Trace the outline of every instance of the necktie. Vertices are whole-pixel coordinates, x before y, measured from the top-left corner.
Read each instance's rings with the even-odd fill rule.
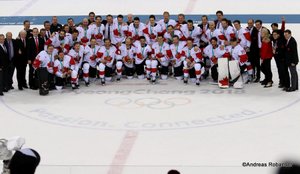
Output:
[[[36,48],[37,54],[39,51],[39,45],[38,38],[36,36],[35,39]]]
[[[8,41],[8,49],[9,59],[11,60],[12,59],[14,55],[13,56],[13,51],[12,42],[10,41]]]
[[[2,46],[5,53],[7,53],[7,50],[4,44]]]
[[[25,49],[26,47],[26,43],[24,39],[22,39],[22,42]]]
[[[110,39],[110,24],[108,24],[108,39]]]

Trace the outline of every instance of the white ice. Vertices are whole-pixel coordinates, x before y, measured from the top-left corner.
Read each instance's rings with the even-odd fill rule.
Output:
[[[22,91],[14,90],[7,93],[0,100],[0,138],[7,138],[18,135],[26,138],[25,147],[35,148],[41,155],[42,159],[41,164],[38,168],[37,174],[78,174],[87,173],[92,174],[107,173],[112,170],[117,174],[144,173],[142,174],[164,173],[173,168],[184,174],[192,174],[199,173],[214,174],[218,173],[227,174],[273,174],[277,168],[271,167],[243,167],[242,162],[280,162],[287,159],[300,160],[299,146],[300,124],[299,110],[300,104],[300,92],[288,93],[284,92],[277,88],[278,82],[277,69],[272,61],[273,79],[275,83],[272,88],[265,89],[258,84],[249,84],[242,90],[229,89],[221,90],[216,86],[209,84],[209,80],[204,80],[199,87],[192,83],[185,85],[180,81],[173,79],[161,81],[156,85],[151,85],[145,80],[123,80],[119,83],[113,82],[103,87],[96,83],[87,88],[82,84],[79,90],[73,92],[69,87],[62,92],[51,91],[49,96],[39,96],[37,91],[28,90]],[[277,8],[264,10],[270,6],[270,1],[233,1],[235,6],[228,2],[214,1],[204,9],[202,0],[181,1],[177,0],[164,2],[171,6],[160,8],[161,1],[155,0],[151,1],[112,1],[113,7],[109,8],[108,1],[83,1],[58,1],[18,0],[16,1],[1,1],[0,16],[35,15],[83,15],[91,11],[103,14],[111,13],[160,14],[166,9],[174,13],[185,12],[192,3],[192,9],[188,14],[195,14],[199,12],[211,14],[218,9],[223,9],[226,14],[249,14],[276,13],[291,14],[298,13],[300,2],[290,0],[281,5],[279,0],[273,0]],[[291,29],[295,38],[300,41],[300,24],[287,24],[286,28]],[[0,26],[0,33],[11,31],[16,35],[23,26]],[[29,10],[23,7],[31,3]],[[119,163],[125,168],[114,166]],[[250,3],[256,4],[250,7]],[[16,82],[13,87],[17,88]]]

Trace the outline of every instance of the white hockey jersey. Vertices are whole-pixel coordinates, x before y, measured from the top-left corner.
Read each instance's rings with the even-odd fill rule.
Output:
[[[106,66],[111,67],[113,66],[114,60],[118,57],[116,56],[121,54],[121,51],[114,46],[110,46],[108,49],[104,46],[102,46],[98,52],[97,55],[97,59],[98,59],[97,61],[105,60],[106,62]]]
[[[183,34],[185,37],[185,38],[189,39],[187,38],[191,38],[193,39],[193,43],[198,46],[200,45],[200,39],[202,31],[203,30],[199,27],[194,26],[192,30],[189,30],[187,24],[183,24],[185,25],[182,25],[181,30]]]
[[[239,43],[243,48],[250,47],[251,43],[251,37],[250,32],[245,29],[241,27],[239,30],[236,30],[235,28],[235,33],[236,37],[239,41]]]
[[[215,48],[213,48],[213,47],[210,43],[209,45],[205,47],[204,52],[205,55],[210,58],[210,59],[213,64],[217,64],[217,60],[218,58],[222,58],[223,56],[226,52],[226,50],[225,49],[221,49],[220,46],[219,46]]]
[[[154,26],[151,26],[150,22],[149,24],[147,24],[144,30],[143,29],[144,34],[148,36],[149,40],[149,41],[146,43],[151,45],[154,44],[156,41],[156,39],[158,35],[162,33],[162,29],[160,25],[156,23],[155,22]]]
[[[69,69],[70,70],[75,70],[75,63],[74,59],[69,56],[70,55],[65,55],[63,60],[62,61],[58,59],[55,60],[53,70],[53,74],[57,76],[58,77],[62,77],[64,73],[67,73]]]
[[[143,48],[140,44],[136,46],[136,52],[137,54],[135,58],[135,64],[140,64],[147,58],[151,57],[152,53],[152,49],[149,45],[145,45]]]
[[[96,44],[94,48],[91,48],[91,46],[87,46],[86,49],[86,54],[84,56],[84,61],[89,63],[90,66],[94,68],[96,68],[98,58],[97,60],[97,54],[100,50],[101,47],[97,45]]]
[[[152,45],[152,47],[154,56],[153,57],[159,58],[161,59],[160,63],[164,66],[168,66],[169,62],[172,57],[172,53],[170,49],[169,44],[165,43],[165,42],[161,45],[157,42]]]

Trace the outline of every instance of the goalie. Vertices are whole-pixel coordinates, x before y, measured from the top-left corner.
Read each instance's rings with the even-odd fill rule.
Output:
[[[238,44],[238,40],[236,38],[232,38],[234,39],[231,39],[231,46],[226,47],[226,54],[225,58],[222,58],[218,59],[218,84],[220,88],[228,88],[230,83],[232,84],[234,88],[240,89],[244,87],[244,83],[248,83],[251,79],[248,78],[252,77],[247,75],[252,75],[253,71],[251,65],[248,61],[248,58],[245,50]]]

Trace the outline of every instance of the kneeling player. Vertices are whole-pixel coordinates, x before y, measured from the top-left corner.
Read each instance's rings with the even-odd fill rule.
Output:
[[[67,78],[71,77],[71,79],[72,89],[76,89],[77,75],[77,71],[75,71],[75,62],[73,58],[72,58],[68,55],[64,55],[64,51],[60,51],[58,55],[58,59],[55,60],[54,64],[54,68],[53,68],[55,76],[56,76],[56,81],[55,86],[57,90],[61,90],[62,89]]]
[[[195,79],[196,77],[196,85],[200,85],[201,71],[201,63],[204,64],[203,61],[202,53],[199,47],[197,46],[193,46],[193,41],[192,39],[188,39],[187,42],[187,46],[183,48],[182,55],[184,55],[185,59],[183,63],[184,67],[183,66],[184,78],[184,83],[187,84],[188,82],[188,78]]]

